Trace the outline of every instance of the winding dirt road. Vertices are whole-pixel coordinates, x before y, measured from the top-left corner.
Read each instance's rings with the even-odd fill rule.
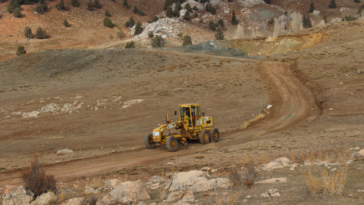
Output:
[[[295,65],[289,65],[285,63],[265,61],[261,63],[259,72],[261,77],[269,88],[270,100],[273,106],[268,117],[248,129],[222,134],[221,141],[217,143],[217,147],[222,147],[246,142],[254,139],[255,136],[292,128],[304,122],[311,121],[318,117],[321,113],[320,109],[316,104],[315,98],[308,88],[305,87],[300,80],[295,77],[292,71]],[[144,148],[131,151],[119,152],[107,155],[86,159],[50,165],[46,167],[48,173],[54,174],[58,180],[62,180],[66,181],[85,176],[88,177],[119,169],[132,167],[133,166],[152,163],[165,159],[193,153],[206,149],[202,144],[195,143],[190,145],[188,150],[183,150],[173,153],[166,151],[165,147],[160,147],[153,150],[149,150]],[[20,184],[19,171],[10,170],[0,173],[0,187],[9,184]]]

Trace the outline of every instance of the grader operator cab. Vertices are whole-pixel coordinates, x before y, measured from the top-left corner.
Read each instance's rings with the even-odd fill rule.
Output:
[[[217,143],[219,139],[219,130],[216,128],[214,128],[214,122],[213,117],[204,116],[204,113],[201,113],[201,108],[199,104],[180,104],[179,107],[179,111],[174,113],[176,116],[178,113],[178,122],[173,122],[169,121],[168,112],[166,118],[166,124],[163,125],[159,124],[157,128],[154,129],[152,134],[147,134],[144,138],[145,145],[149,149],[155,149],[157,144],[166,144],[168,151],[173,152],[178,151],[178,143],[184,144],[185,150],[187,147],[188,141],[195,140],[199,140],[203,144],[207,144],[212,140]]]

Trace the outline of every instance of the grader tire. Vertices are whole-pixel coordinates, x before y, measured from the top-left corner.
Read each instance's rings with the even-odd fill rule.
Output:
[[[151,149],[152,149],[156,148],[156,144],[153,140],[153,135],[151,134],[147,134],[146,136],[145,134],[144,140],[146,148]]]
[[[199,139],[200,139],[200,143],[204,144],[208,144],[211,140],[211,136],[209,131],[205,129],[203,129],[200,134]]]
[[[175,137],[171,136],[167,138],[166,142],[166,146],[168,150],[168,151],[173,152],[179,151],[178,150],[178,141]]]
[[[210,130],[211,137],[211,141],[218,142],[219,140],[219,134],[220,136],[219,131],[217,128],[213,128],[215,129]]]

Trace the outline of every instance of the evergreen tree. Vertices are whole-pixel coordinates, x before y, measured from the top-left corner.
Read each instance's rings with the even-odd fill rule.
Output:
[[[182,46],[192,45],[192,40],[190,36],[189,35],[185,35],[184,38]]]
[[[22,10],[18,7],[19,8],[15,8],[13,12],[13,15],[18,18],[22,16],[21,11]]]
[[[206,5],[205,10],[206,12],[210,12],[211,6],[209,3],[207,4]]]
[[[263,1],[267,4],[270,4],[271,3],[270,0],[265,0]]]
[[[174,17],[173,16],[173,12],[171,7],[168,7],[168,8],[166,12],[166,16],[170,18]]]
[[[188,21],[190,20],[190,12],[187,10],[185,14],[184,19]]]
[[[220,27],[217,29],[217,31],[215,35],[216,40],[223,40],[224,39],[224,35]]]
[[[19,46],[17,49],[16,54],[17,56],[21,55],[26,54],[26,51],[23,46]]]
[[[9,13],[13,13],[14,10],[12,5],[10,4],[8,4],[7,7],[7,12]]]
[[[127,0],[123,0],[123,6],[126,8],[128,8],[128,1]]]
[[[34,38],[34,35],[33,35],[30,27],[26,26],[24,32],[24,36],[28,38]]]
[[[75,7],[79,7],[80,5],[79,1],[77,0],[72,0],[71,3],[71,5]]]
[[[213,31],[216,31],[216,24],[211,20],[209,23],[209,29]]]
[[[361,5],[358,9],[358,15],[360,15],[361,17],[362,11],[363,7],[362,9]]]
[[[222,19],[219,19],[218,24],[221,26],[219,27],[224,27],[224,23]]]
[[[49,10],[47,2],[45,2],[42,7],[43,11],[45,12]]]
[[[65,27],[69,27],[70,26],[67,20],[65,19],[64,18],[63,24]]]
[[[87,7],[87,10],[92,11],[93,11],[93,6],[94,8],[92,1],[90,0]]]
[[[194,18],[197,18],[198,17],[198,13],[196,11],[194,14]]]
[[[174,0],[166,0],[164,5],[164,9],[167,10],[169,6],[170,8],[174,2],[172,1]]]
[[[134,6],[133,11],[134,14],[138,13],[138,9],[137,6]]]
[[[210,7],[210,12],[212,15],[216,15],[216,11],[215,7]]]
[[[130,22],[128,20],[125,24],[126,27],[130,27]]]
[[[126,46],[125,44],[125,49],[134,48],[135,48],[135,44],[132,40],[131,42],[127,42]]]
[[[315,9],[314,4],[315,3],[311,2],[309,12],[312,13]]]
[[[100,9],[101,8],[101,4],[100,4],[99,0],[95,0],[94,3],[94,7]]]
[[[232,18],[231,22],[233,25],[237,25],[238,24],[238,20],[237,20],[235,15],[235,11],[233,10],[232,14]]]
[[[312,25],[309,15],[304,15],[303,18],[303,27],[306,28],[311,28],[312,26]]]
[[[42,7],[40,3],[38,3],[35,9],[36,12],[40,14],[44,12],[43,11]]]
[[[39,2],[40,4],[44,4],[46,2],[44,0],[40,0]]]
[[[336,4],[335,0],[331,0],[330,5],[329,3],[329,8],[334,9],[337,7]]]
[[[190,12],[192,12],[192,9],[189,3],[188,2],[185,6],[185,9]]]
[[[195,7],[194,5],[193,10],[198,11],[198,9],[196,5]]]
[[[42,39],[47,37],[46,31],[40,27],[38,27],[36,31],[35,37],[38,39]]]
[[[173,16],[176,17],[180,17],[180,10],[177,8],[180,7],[176,5],[173,12]]]
[[[155,36],[152,42],[152,47],[156,48],[157,47],[164,47],[165,42],[163,38],[163,37],[160,36],[160,35],[156,35],[158,36]]]
[[[154,15],[151,21],[151,22],[155,22],[159,20],[156,14],[154,12]]]
[[[66,10],[66,8],[64,4],[64,1],[62,0],[61,1],[60,3],[56,5],[56,8],[60,10]]]
[[[228,2],[232,2],[234,0],[228,0]]]
[[[107,9],[105,12],[105,16],[110,17],[111,17],[111,15]]]
[[[354,0],[355,3],[361,3],[361,0]]]
[[[328,16],[324,15],[324,22],[327,23],[327,17]]]
[[[130,27],[133,27],[135,25],[135,21],[134,21],[133,17],[130,17],[129,22],[130,23]]]
[[[151,39],[154,37],[153,32],[149,32],[148,37]]]
[[[111,20],[112,19],[110,19],[107,17],[105,17],[103,21],[104,26],[109,27],[113,27],[114,26]]]
[[[135,35],[137,35],[143,32],[144,29],[142,27],[140,21],[138,21],[135,28]]]

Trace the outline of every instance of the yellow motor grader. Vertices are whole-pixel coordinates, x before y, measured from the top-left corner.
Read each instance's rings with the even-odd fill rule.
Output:
[[[207,144],[212,140],[217,143],[219,139],[219,130],[216,128],[214,128],[214,124],[213,117],[204,116],[204,113],[201,113],[201,108],[199,104],[180,104],[179,107],[179,111],[174,113],[176,115],[178,114],[179,121],[175,122],[171,122],[167,114],[166,124],[159,124],[157,128],[153,129],[153,134],[147,134],[144,138],[145,145],[148,149],[152,149],[156,148],[157,144],[166,144],[168,151],[172,152],[176,152],[178,149],[178,143],[184,144],[185,150],[187,147],[188,141],[195,140],[199,140],[203,144]],[[176,133],[172,133],[171,130],[174,132]]]

